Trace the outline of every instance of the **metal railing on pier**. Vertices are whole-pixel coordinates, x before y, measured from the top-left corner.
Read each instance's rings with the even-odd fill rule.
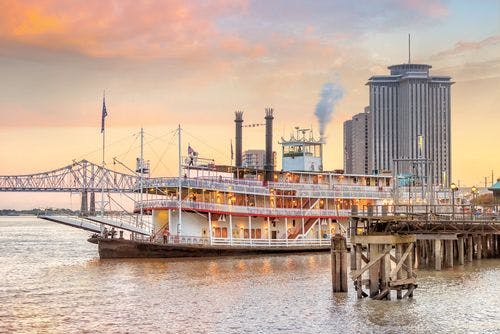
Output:
[[[429,220],[483,220],[488,221],[500,219],[499,206],[491,205],[451,205],[448,204],[444,205],[365,205],[359,209],[355,205],[351,210],[351,215],[356,216],[376,216],[380,217],[387,216],[403,216]]]

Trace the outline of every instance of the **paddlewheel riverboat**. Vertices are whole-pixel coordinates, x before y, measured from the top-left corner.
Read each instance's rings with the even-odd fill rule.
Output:
[[[99,250],[101,257],[150,257],[226,255],[260,253],[294,252],[328,250],[331,236],[337,232],[345,234],[351,210],[369,205],[390,204],[393,175],[348,175],[340,171],[323,171],[323,140],[314,138],[311,130],[296,128],[296,132],[287,139],[280,139],[282,170],[275,170],[272,137],[273,110],[267,108],[265,118],[266,138],[265,161],[262,167],[247,167],[242,162],[242,142],[243,114],[236,111],[235,165],[218,165],[212,160],[201,159],[190,146],[186,157],[179,156],[180,164],[178,177],[144,178],[141,189],[146,193],[155,194],[157,199],[138,201],[134,211],[151,216],[151,235],[134,240],[104,239],[99,237]]]

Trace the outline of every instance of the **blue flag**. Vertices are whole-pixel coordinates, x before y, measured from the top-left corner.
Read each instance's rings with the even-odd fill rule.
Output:
[[[108,114],[107,113],[105,102],[105,96],[103,96],[103,103],[102,112],[101,129],[101,133],[105,132],[104,131],[105,125],[105,118]]]

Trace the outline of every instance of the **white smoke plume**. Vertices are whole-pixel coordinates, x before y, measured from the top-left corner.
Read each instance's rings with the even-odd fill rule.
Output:
[[[331,82],[323,84],[320,95],[320,99],[317,104],[315,114],[318,120],[321,139],[324,139],[325,129],[327,125],[330,121],[334,111],[334,107],[335,103],[343,97],[343,90],[341,86]]]

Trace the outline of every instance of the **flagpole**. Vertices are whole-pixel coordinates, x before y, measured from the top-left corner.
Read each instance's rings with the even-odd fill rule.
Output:
[[[179,162],[178,169],[178,174],[179,172],[178,179],[178,210],[179,212],[177,228],[177,235],[179,238],[181,234],[182,222],[182,180],[182,163],[181,158],[182,160],[181,153],[181,127],[179,123],[178,128],[178,164]]]
[[[104,167],[105,169],[105,117],[106,115],[104,114],[105,110],[105,92],[103,92],[103,100],[102,121],[102,132],[102,162],[101,166],[102,168],[101,199],[101,216],[104,217],[104,190],[105,172]]]

